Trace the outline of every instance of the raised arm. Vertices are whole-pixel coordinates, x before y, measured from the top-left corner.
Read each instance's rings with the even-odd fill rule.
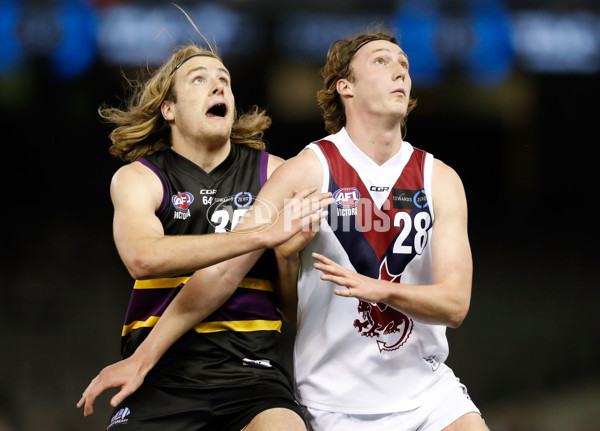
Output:
[[[384,302],[406,313],[415,319],[424,323],[445,325],[451,327],[458,327],[466,316],[470,305],[472,277],[472,260],[467,229],[467,205],[463,185],[455,171],[440,161],[435,159],[433,172],[432,187],[435,217],[432,240],[433,270],[433,284],[418,286],[373,279],[344,268],[324,256],[314,253],[313,257],[318,260],[313,267],[322,271],[322,279],[331,281],[346,288],[333,290],[338,296],[354,297],[371,302]]]

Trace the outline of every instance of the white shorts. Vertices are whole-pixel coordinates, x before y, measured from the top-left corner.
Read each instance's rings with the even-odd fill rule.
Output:
[[[454,378],[451,380],[443,379],[432,388],[436,393],[421,406],[413,410],[402,412],[379,414],[360,414],[356,415],[330,412],[306,407],[312,431],[368,431],[372,430],[381,431],[441,431],[465,414],[472,412],[481,413],[468,395],[466,387],[460,383],[459,379]]]

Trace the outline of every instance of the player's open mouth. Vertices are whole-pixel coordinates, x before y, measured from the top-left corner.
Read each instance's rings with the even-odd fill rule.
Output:
[[[227,106],[222,103],[218,103],[209,108],[207,112],[207,116],[210,116],[225,117],[225,116],[227,112]]]

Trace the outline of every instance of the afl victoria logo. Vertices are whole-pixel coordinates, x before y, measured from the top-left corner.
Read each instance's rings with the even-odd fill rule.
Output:
[[[350,188],[341,188],[333,193],[333,197],[335,200],[338,207],[347,208],[352,208],[356,206],[360,198],[360,194],[357,188],[354,187]]]
[[[172,196],[172,203],[175,208],[179,210],[188,210],[190,205],[194,201],[194,197],[191,193],[187,192],[179,192]]]

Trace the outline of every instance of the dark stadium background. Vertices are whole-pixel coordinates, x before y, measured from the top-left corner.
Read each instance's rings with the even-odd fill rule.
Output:
[[[597,319],[600,291],[596,275],[599,259],[596,230],[598,99],[600,95],[600,4],[596,1],[458,0],[454,1],[376,0],[281,1],[233,0],[212,3],[179,1],[206,35],[217,42],[231,72],[238,109],[247,110],[254,104],[267,108],[274,121],[266,136],[272,153],[290,158],[311,140],[325,136],[314,95],[320,84],[319,70],[330,42],[380,22],[397,32],[410,58],[414,92],[419,104],[408,120],[408,142],[428,150],[456,169],[464,181],[470,209],[470,232],[475,268],[471,311],[460,329],[449,329],[450,353],[448,362],[467,387],[494,431],[590,431],[600,429],[600,376],[597,365],[600,326]],[[197,38],[182,14],[168,2],[148,1],[0,1],[0,117],[2,122],[3,258],[0,262],[2,286],[0,306],[0,430],[68,431],[102,429],[109,415],[108,393],[99,398],[94,416],[84,419],[74,405],[89,381],[102,367],[119,359],[119,336],[132,282],[116,254],[111,232],[110,176],[122,164],[107,153],[109,128],[99,121],[96,110],[101,103],[118,104],[127,96],[122,73],[131,78],[162,60],[170,45]],[[293,326],[286,326],[287,347],[291,346]]]

